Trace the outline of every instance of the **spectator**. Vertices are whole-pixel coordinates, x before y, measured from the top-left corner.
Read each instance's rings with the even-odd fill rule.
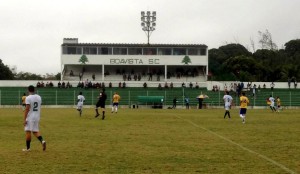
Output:
[[[182,84],[183,89],[184,88],[186,87],[184,81]]]
[[[294,85],[295,90],[297,87],[297,80],[295,78]]]
[[[82,79],[83,74],[81,73],[79,73],[79,81],[83,80]]]
[[[65,82],[62,82],[62,84],[61,88],[65,88]]]
[[[141,74],[139,72],[138,77],[138,81],[142,80],[141,79]]]
[[[173,83],[171,81],[170,86],[171,90],[173,87]]]
[[[192,88],[193,88],[193,86],[192,82],[190,82],[189,87]]]
[[[159,82],[158,89],[161,90],[162,88],[162,87],[160,83]]]
[[[148,83],[144,82],[143,87],[146,88],[147,88],[147,84]]]
[[[61,82],[59,80],[58,84],[58,88],[61,88]]]
[[[126,84],[127,83],[123,82],[123,86],[121,87],[126,88]]]
[[[263,85],[263,89],[266,89],[266,85],[264,83]]]
[[[275,86],[274,82],[273,81],[270,85],[272,92]]]
[[[72,76],[74,76],[73,71],[71,70],[69,75]]]
[[[110,81],[109,86],[109,88],[112,88],[112,83]]]
[[[195,88],[198,89],[199,89],[199,86],[197,82],[196,83]]]
[[[164,86],[167,90],[168,86],[168,83],[166,81]]]
[[[122,83],[120,81],[118,86],[119,86],[120,89],[122,87]]]
[[[92,77],[93,81],[95,81],[95,74],[93,72]]]
[[[290,90],[291,83],[291,79],[289,77],[288,79],[288,87]]]
[[[187,97],[185,97],[185,101],[186,109],[189,109],[189,98]]]

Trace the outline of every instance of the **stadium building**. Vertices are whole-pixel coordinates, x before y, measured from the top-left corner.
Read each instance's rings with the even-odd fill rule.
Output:
[[[140,87],[145,82],[155,87],[159,83],[171,82],[175,84],[190,83],[198,84],[205,88],[208,71],[208,46],[201,44],[133,44],[111,43],[79,43],[77,38],[64,38],[63,43],[61,46],[61,80],[73,82],[83,81],[87,80],[107,83],[111,82],[114,84],[126,82],[127,86],[132,87]]]

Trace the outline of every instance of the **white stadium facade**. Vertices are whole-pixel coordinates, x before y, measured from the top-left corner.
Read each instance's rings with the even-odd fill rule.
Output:
[[[206,83],[208,71],[208,46],[201,44],[133,44],[111,43],[79,43],[77,38],[64,38],[63,43],[61,46],[61,80],[73,82],[84,81],[88,80],[93,81],[116,84],[126,82],[126,86],[131,87],[143,87],[140,85],[147,81],[148,86],[156,87],[160,83],[174,83],[174,87],[179,86],[183,83],[196,83],[203,87],[206,87]],[[79,61],[84,54],[86,58],[86,62]],[[79,76],[83,76],[80,80]],[[94,79],[92,78],[94,74]]]

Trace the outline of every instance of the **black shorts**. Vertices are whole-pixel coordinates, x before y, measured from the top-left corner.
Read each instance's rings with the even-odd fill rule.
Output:
[[[96,108],[100,108],[98,107],[102,108],[105,108],[105,103],[99,102],[96,104]]]

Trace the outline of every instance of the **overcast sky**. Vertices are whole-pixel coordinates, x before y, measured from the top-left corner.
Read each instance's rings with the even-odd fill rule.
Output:
[[[250,38],[254,39],[256,48],[260,48],[258,42],[259,37],[258,32],[268,30],[272,34],[274,42],[281,48],[288,41],[300,38],[300,0],[0,0],[0,57],[4,64],[17,67],[17,72],[24,71],[38,74],[55,73],[60,72],[60,47],[64,38],[78,38],[80,43],[147,43],[147,38],[140,25],[140,11],[157,11],[157,26],[150,39],[150,43],[169,44],[206,44],[209,48],[217,48],[227,43],[240,43],[251,50]]]

